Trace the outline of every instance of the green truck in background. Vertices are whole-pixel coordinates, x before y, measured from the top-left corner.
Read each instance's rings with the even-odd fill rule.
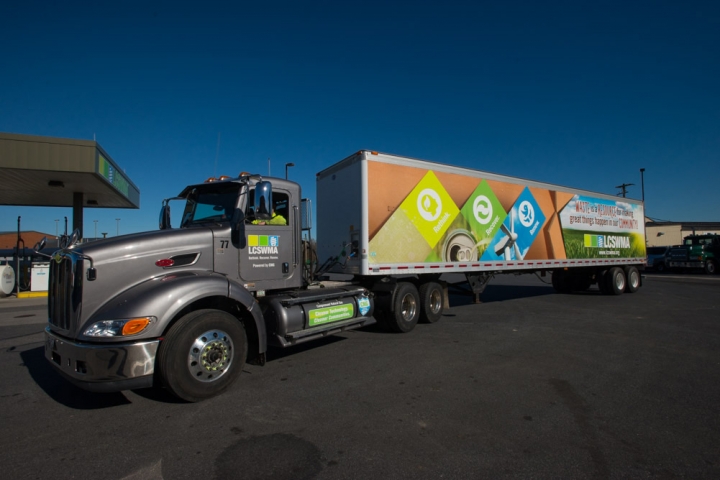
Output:
[[[718,272],[718,264],[720,257],[720,235],[707,233],[708,234],[695,234],[685,237],[682,245],[672,247],[669,253],[667,263],[667,267],[671,269],[692,268],[702,268],[706,273],[711,274]]]

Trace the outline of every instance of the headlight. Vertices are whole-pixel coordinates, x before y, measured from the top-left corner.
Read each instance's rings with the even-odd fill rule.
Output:
[[[139,317],[135,318],[122,320],[107,320],[96,322],[84,331],[84,336],[101,337],[128,336],[139,334],[148,327],[155,319],[155,317]]]

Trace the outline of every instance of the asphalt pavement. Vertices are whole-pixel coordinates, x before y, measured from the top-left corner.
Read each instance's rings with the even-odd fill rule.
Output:
[[[720,276],[648,275],[640,292],[610,298],[593,289],[583,294],[559,295],[538,278],[503,276],[493,280],[477,305],[467,296],[452,294],[451,307],[437,324],[419,325],[409,334],[388,334],[374,326],[284,350],[270,350],[266,367],[247,366],[237,383],[227,393],[199,404],[180,403],[159,389],[96,395],[71,386],[50,369],[42,354],[46,299],[0,299],[0,464],[5,478],[181,479],[185,478],[304,479],[647,478],[720,478]]]

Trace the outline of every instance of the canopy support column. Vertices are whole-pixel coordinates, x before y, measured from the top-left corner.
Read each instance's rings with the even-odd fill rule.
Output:
[[[83,206],[84,196],[83,192],[73,192],[73,231],[78,228],[80,233],[80,238],[84,238],[83,231]]]

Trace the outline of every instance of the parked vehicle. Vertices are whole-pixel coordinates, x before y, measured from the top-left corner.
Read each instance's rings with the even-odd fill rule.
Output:
[[[448,296],[442,273],[463,273],[474,293],[479,296],[493,275],[501,273],[552,273],[552,284],[559,293],[585,290],[595,283],[606,295],[637,291],[641,285],[640,269],[646,264],[643,206],[640,202],[468,169],[362,150],[317,174],[317,249],[308,237],[312,222],[310,202],[302,198],[300,185],[290,181],[242,173],[236,178],[221,177],[184,188],[176,199],[186,202],[179,228],[170,228],[170,199],[163,201],[159,230],[78,244],[77,232],[69,246],[53,254],[45,351],[47,359],[68,379],[87,390],[110,391],[162,385],[186,401],[198,401],[223,392],[240,373],[246,361],[264,365],[268,345],[285,347],[378,322],[392,332],[410,332],[418,321],[433,323],[440,320]],[[353,279],[341,282],[327,280],[327,274],[341,273]]]
[[[710,233],[699,235],[690,235],[684,238],[683,244],[678,246],[672,247],[669,253],[669,258],[667,262],[668,267],[674,269],[680,269],[687,268],[702,269],[709,274],[718,273],[718,260],[720,257],[720,235]]]
[[[647,267],[657,272],[664,272],[666,269],[666,263],[669,252],[671,248],[670,246],[660,246],[656,247],[647,247]]]

